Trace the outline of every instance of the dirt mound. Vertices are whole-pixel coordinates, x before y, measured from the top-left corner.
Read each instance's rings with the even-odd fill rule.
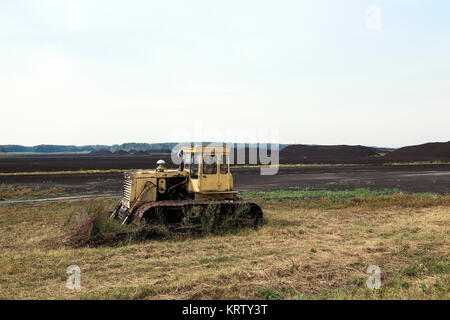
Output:
[[[122,150],[117,150],[119,151],[116,151],[115,150],[114,155],[125,155],[130,154],[126,151]]]
[[[420,160],[450,160],[450,141],[446,142],[441,142],[429,143],[418,145],[404,147],[396,150],[385,156],[386,159],[399,160],[407,160],[411,161]]]
[[[314,146],[308,145],[289,145],[280,151],[280,163],[304,163],[317,162],[330,163],[347,162],[353,160],[358,160],[375,156],[378,154],[377,150],[373,148],[362,146],[334,145],[318,145]]]
[[[267,164],[265,157],[270,157],[271,153],[270,149],[268,150],[263,148],[255,147],[248,148],[250,147],[246,147],[244,148],[235,148],[231,150],[230,159],[231,163],[237,165],[256,165]],[[265,158],[261,158],[262,155]]]
[[[171,150],[167,149],[153,149],[146,151],[146,154],[157,154],[155,153],[164,154],[170,154],[171,152]]]
[[[136,151],[136,150],[132,153],[135,155],[147,155],[149,154],[145,151],[140,150],[142,151]]]
[[[92,151],[88,154],[90,155],[94,155],[98,156],[111,155],[113,154],[111,151],[102,149],[103,150],[98,150]]]
[[[171,152],[170,150],[162,149],[145,150],[136,150],[134,149],[129,151],[129,154],[138,155],[145,155],[162,154],[170,154]]]

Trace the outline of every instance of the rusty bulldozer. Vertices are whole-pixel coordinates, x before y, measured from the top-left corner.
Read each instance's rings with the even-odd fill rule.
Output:
[[[159,160],[156,170],[129,172],[124,174],[123,196],[112,213],[111,218],[119,219],[122,224],[133,223],[139,225],[144,221],[146,224],[153,225],[161,224],[173,227],[182,227],[187,218],[199,222],[206,217],[220,222],[239,213],[239,217],[233,220],[235,224],[244,223],[255,228],[262,222],[263,216],[261,208],[255,203],[240,199],[233,187],[233,179],[230,169],[230,148],[224,147],[214,147],[196,146],[194,147],[182,147],[178,155],[181,159],[180,169],[166,169],[164,161]],[[211,217],[211,206],[215,214]]]

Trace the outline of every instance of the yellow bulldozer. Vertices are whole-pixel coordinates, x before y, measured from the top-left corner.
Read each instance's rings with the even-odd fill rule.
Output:
[[[263,214],[261,208],[255,203],[240,199],[237,195],[237,191],[233,191],[233,179],[230,169],[230,147],[195,146],[193,147],[182,147],[178,154],[180,158],[180,169],[165,169],[165,162],[161,160],[157,161],[158,166],[155,170],[128,172],[124,174],[123,196],[110,216],[120,220],[122,224],[131,223],[139,224],[143,221],[150,224],[182,225],[186,215],[192,216],[192,212],[195,212],[198,219],[213,205],[216,215],[213,219],[220,220],[240,212],[240,216],[256,228],[262,222]]]

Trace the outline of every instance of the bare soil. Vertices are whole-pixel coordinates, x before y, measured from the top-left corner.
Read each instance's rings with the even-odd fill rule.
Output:
[[[450,193],[450,165],[410,165],[388,166],[367,165],[349,166],[289,167],[281,167],[277,175],[271,176],[260,176],[260,168],[236,168],[232,170],[235,188],[242,191],[300,189],[352,190],[358,188],[366,188],[377,190],[397,188],[405,192],[413,193],[417,192]],[[22,175],[0,176],[0,185],[6,186],[13,185],[26,185],[31,186],[36,185],[47,188],[64,188],[71,194],[121,193],[123,173],[94,173],[92,174],[62,174]]]
[[[256,190],[307,189],[348,190],[359,188],[366,188],[377,190],[396,188],[409,193],[423,192],[442,193],[450,193],[450,165],[413,165],[391,166],[369,165],[359,165],[357,166],[281,167],[277,175],[271,176],[263,176],[259,175],[259,170],[240,169],[236,169],[232,172],[235,178],[235,185],[238,189],[251,191]]]
[[[378,165],[395,162],[432,161],[450,162],[450,142],[444,143],[432,143],[402,148],[392,152],[383,153],[373,148],[362,146],[349,146],[343,145],[327,146],[289,145],[279,152],[279,160],[280,164],[357,164]],[[76,154],[20,155],[9,155],[0,157],[0,173],[21,172],[45,172],[87,170],[134,169],[154,168],[158,160],[163,159],[169,167],[177,167],[172,163],[170,153],[164,150],[160,153],[154,152],[147,154],[137,153],[133,154],[122,151],[112,153],[108,151],[101,150],[85,155]],[[234,150],[233,164],[249,164],[250,155],[258,155],[260,150],[253,148],[245,148],[245,163],[238,162],[238,152]],[[257,165],[262,163],[258,156]],[[264,149],[263,154],[267,153]]]
[[[290,145],[281,150],[280,155],[280,162],[283,163],[362,163],[376,163],[382,161],[375,157],[381,153],[377,150],[369,147],[361,146],[333,145],[322,145],[318,146],[302,145]]]
[[[133,169],[152,168],[156,167],[156,162],[160,159],[164,159],[169,165],[171,161],[170,155],[166,154],[138,155],[111,155],[102,156],[82,155],[38,155],[12,156],[0,157],[0,172],[8,173],[11,172],[49,172],[62,171],[85,170],[120,169]]]

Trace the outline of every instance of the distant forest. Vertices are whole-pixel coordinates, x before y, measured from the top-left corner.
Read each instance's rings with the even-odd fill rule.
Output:
[[[11,145],[0,145],[0,153],[15,153],[19,152],[42,153],[81,152],[87,152],[101,150],[107,150],[113,152],[120,150],[129,151],[138,151],[161,150],[170,150],[179,143],[123,143],[125,144],[103,145],[88,145],[84,146],[66,145],[41,145],[33,146]],[[191,145],[195,143],[183,143],[183,145]],[[281,150],[286,145],[280,145]],[[239,147],[243,147],[244,144],[239,144]],[[209,142],[205,142],[202,144],[209,144]],[[246,143],[245,146],[249,146]]]

